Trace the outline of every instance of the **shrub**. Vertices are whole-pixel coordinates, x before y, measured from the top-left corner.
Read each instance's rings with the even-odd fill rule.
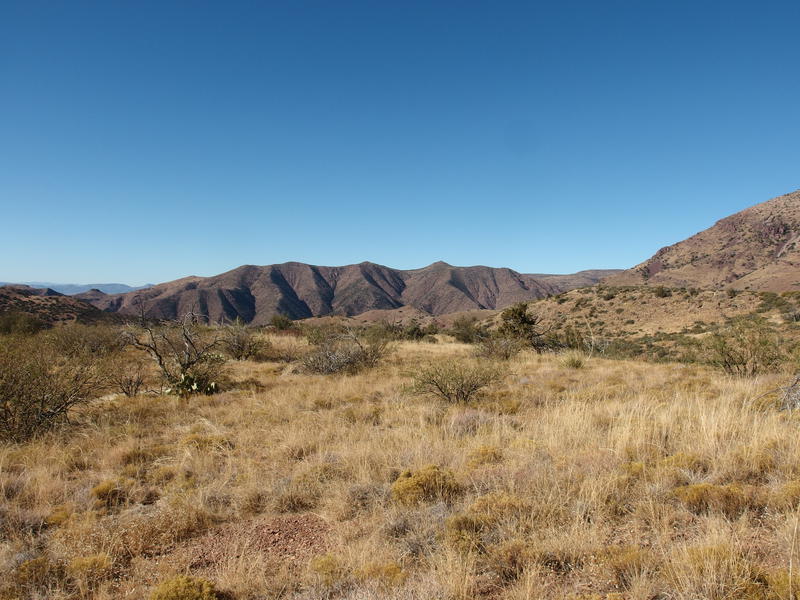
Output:
[[[256,339],[252,330],[247,327],[238,317],[233,323],[224,327],[223,331],[222,346],[227,354],[234,360],[246,360],[256,357],[263,345],[261,341]]]
[[[561,363],[563,366],[572,369],[582,369],[585,365],[585,357],[581,353],[577,352],[569,352],[562,357]]]
[[[9,334],[32,335],[46,328],[46,324],[35,316],[20,312],[6,312],[0,316],[0,334]]]
[[[367,341],[353,330],[349,330],[342,334],[334,336],[320,343],[317,349],[306,355],[303,359],[303,364],[306,371],[310,373],[321,374],[330,374],[341,373],[354,374],[364,369],[375,367],[388,351],[386,341],[376,340]]]
[[[450,334],[459,342],[473,344],[489,336],[485,326],[479,323],[476,317],[461,317],[455,320],[449,331]]]
[[[663,286],[657,286],[654,290],[654,295],[659,298],[664,298],[672,296],[672,291],[667,288]]]
[[[137,356],[133,356],[119,355],[110,361],[107,370],[108,371],[107,380],[113,390],[128,397],[135,397],[143,390],[147,380],[147,371],[143,359]]]
[[[150,600],[216,600],[218,597],[213,583],[204,579],[187,576],[178,576],[174,578],[163,582],[150,594]]]
[[[477,467],[482,465],[500,463],[503,458],[503,454],[501,450],[494,446],[482,445],[472,451],[469,455],[469,465],[472,467]]]
[[[295,328],[296,326],[293,320],[289,317],[285,315],[281,314],[275,314],[270,318],[270,323],[276,330],[281,331],[287,331]]]
[[[222,375],[225,358],[214,351],[220,346],[220,341],[216,334],[212,336],[202,329],[198,316],[189,313],[179,322],[158,326],[144,325],[137,329],[131,328],[126,333],[126,340],[134,346],[146,352],[157,365],[165,382],[169,387],[166,393],[175,393],[183,397],[198,393],[212,394],[219,391],[218,382]]]
[[[538,352],[542,352],[547,346],[544,337],[546,331],[543,330],[540,316],[529,314],[527,302],[520,302],[504,310],[501,314],[501,322],[498,332],[501,336],[519,340],[524,344],[533,348]]]
[[[441,469],[435,465],[430,465],[416,471],[407,470],[401,473],[392,485],[391,492],[393,498],[399,503],[405,505],[412,505],[427,501],[439,501],[451,502],[461,493],[462,488],[451,471]]]
[[[728,374],[742,377],[777,371],[789,360],[785,347],[785,343],[774,329],[763,318],[737,318],[727,328],[710,336],[702,346],[707,363],[722,369]]]
[[[50,588],[57,586],[63,580],[64,574],[63,565],[51,560],[48,556],[44,555],[22,562],[12,575],[10,585],[7,589],[11,594],[11,598],[19,597],[19,598],[48,597],[45,595],[38,596],[37,592],[48,592]],[[0,593],[7,591],[0,588]]]
[[[87,402],[102,389],[103,380],[100,369],[95,358],[88,356],[64,357],[55,352],[52,346],[34,338],[15,338],[6,340],[0,347],[0,438],[13,441],[24,441],[67,420],[68,413],[73,407]]]
[[[112,575],[113,567],[112,561],[108,554],[102,553],[98,554],[74,558],[69,564],[67,568],[68,573],[75,579],[80,590],[85,595],[102,581],[108,578]]]
[[[134,480],[123,478],[106,480],[96,485],[91,491],[92,495],[96,498],[95,507],[100,508],[113,509],[126,503],[130,496],[131,490],[135,484]]]
[[[500,360],[508,360],[515,356],[522,350],[523,346],[522,342],[518,339],[503,337],[490,337],[479,342],[475,352],[476,357],[480,358]]]
[[[461,362],[442,362],[422,369],[414,375],[413,393],[437,397],[451,403],[468,403],[485,388],[502,380],[503,372],[495,366],[477,363]]]

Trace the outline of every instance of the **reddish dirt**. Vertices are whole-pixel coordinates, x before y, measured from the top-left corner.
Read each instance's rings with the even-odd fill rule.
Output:
[[[239,556],[244,553],[250,554],[259,553],[293,564],[325,552],[331,547],[331,528],[322,518],[310,513],[305,513],[274,518],[267,520],[258,519],[224,525],[193,541],[189,549],[191,557],[191,567],[196,568],[208,567],[225,559]]]

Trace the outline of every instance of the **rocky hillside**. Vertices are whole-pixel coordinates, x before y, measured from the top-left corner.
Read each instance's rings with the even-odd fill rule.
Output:
[[[213,321],[241,319],[248,323],[264,324],[275,314],[283,314],[295,319],[329,315],[353,316],[370,311],[412,307],[432,316],[468,310],[501,308],[519,301],[537,299],[596,282],[610,271],[590,271],[568,276],[538,276],[521,274],[508,268],[472,267],[455,267],[440,261],[421,269],[399,270],[368,262],[340,267],[327,267],[291,262],[277,265],[261,266],[247,265],[213,277],[189,277],[126,294],[106,295],[96,290],[77,296],[105,311],[137,315],[142,311],[154,318],[175,318],[188,312],[197,312],[208,316]]]
[[[696,287],[710,289],[729,288],[758,291],[783,291],[800,290],[800,190],[762,203],[718,221],[714,226],[676,244],[661,249],[651,258],[633,268],[606,278],[607,285],[663,285],[669,287]]]
[[[0,315],[11,313],[20,313],[30,315],[49,325],[70,321],[93,322],[100,320],[108,316],[88,302],[71,296],[63,295],[49,288],[34,288],[22,285],[0,286]]]

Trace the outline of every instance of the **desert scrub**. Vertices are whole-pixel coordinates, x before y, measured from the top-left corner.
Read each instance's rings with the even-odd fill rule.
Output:
[[[6,581],[0,583],[0,597],[12,599],[21,598],[47,597],[50,591],[63,586],[65,577],[65,572],[62,564],[53,560],[48,555],[44,555],[22,562]]]
[[[174,578],[163,582],[156,587],[150,595],[150,600],[215,600],[219,597],[216,591],[213,583],[205,579],[187,576],[178,576]]]
[[[408,470],[402,472],[392,485],[391,490],[392,498],[400,504],[405,505],[412,505],[428,501],[438,501],[451,502],[461,494],[462,488],[452,471],[433,465],[429,465],[416,471]]]
[[[521,352],[524,346],[523,342],[516,338],[502,337],[490,337],[479,342],[475,350],[475,356],[479,358],[497,360],[509,360]]]
[[[675,590],[678,598],[708,598],[719,599],[728,598],[755,599],[764,598],[765,574],[738,548],[726,543],[693,546],[676,549],[669,557],[663,569],[664,578],[669,588]]]
[[[495,365],[463,361],[449,361],[435,364],[419,370],[414,376],[413,393],[420,395],[436,397],[450,403],[464,404],[469,402],[482,392],[486,388],[501,381],[504,376],[504,371]]]
[[[0,348],[0,440],[22,442],[58,425],[66,422],[70,410],[93,399],[103,389],[103,373],[97,357],[88,352],[69,355],[58,352],[54,345],[40,335],[31,338],[9,337],[3,339]]]
[[[319,341],[316,348],[303,357],[302,361],[305,372],[316,374],[335,374],[339,373],[354,374],[366,369],[374,368],[387,353],[387,341],[378,339],[366,339],[354,330],[347,330],[342,333],[333,334]]]

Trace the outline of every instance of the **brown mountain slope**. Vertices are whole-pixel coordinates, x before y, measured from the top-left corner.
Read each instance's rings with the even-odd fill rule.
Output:
[[[391,310],[407,306],[435,315],[468,310],[501,308],[518,301],[540,298],[572,289],[578,282],[595,283],[601,276],[588,271],[579,276],[564,276],[564,280],[552,280],[518,273],[510,269],[483,267],[455,267],[440,261],[422,269],[398,270],[368,262],[340,267],[327,267],[292,262],[277,265],[259,266],[247,265],[213,277],[189,277],[124,294],[104,295],[93,292],[80,296],[105,311],[138,314],[144,308],[146,315],[157,318],[175,318],[188,312],[201,313],[216,321],[240,318],[248,323],[264,324],[275,314],[284,314],[293,318],[303,318],[336,314],[350,316],[377,310]]]
[[[648,260],[630,269],[606,278],[603,282],[609,285],[662,285],[670,287],[695,287],[715,289],[727,288],[768,291],[800,290],[800,190],[756,205],[719,221],[714,226],[672,246],[663,248]]]
[[[10,313],[21,313],[33,316],[45,323],[52,324],[71,321],[92,322],[103,319],[109,316],[88,302],[69,296],[62,295],[49,288],[34,288],[23,285],[9,285],[0,287],[0,315]]]

